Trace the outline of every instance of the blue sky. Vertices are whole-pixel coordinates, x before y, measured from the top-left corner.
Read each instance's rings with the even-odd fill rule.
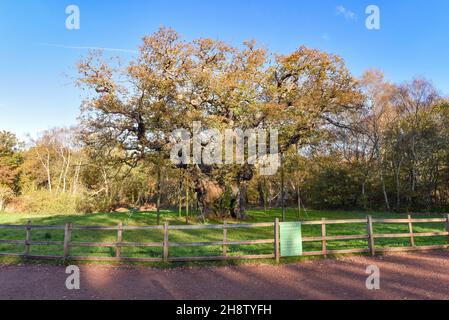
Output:
[[[247,39],[256,39],[258,43],[280,53],[288,53],[303,44],[341,55],[354,75],[358,76],[368,68],[379,68],[385,72],[387,79],[397,82],[408,80],[417,75],[428,77],[443,94],[449,94],[449,0],[369,0],[325,0],[321,1],[303,0],[171,0],[0,0],[0,130],[8,130],[16,133],[21,137],[54,127],[75,124],[81,100],[81,94],[70,79],[70,75],[74,75],[76,62],[88,51],[78,47],[100,47],[133,50],[138,46],[143,35],[154,32],[161,25],[174,28],[186,38],[207,37],[222,39],[236,45]],[[381,11],[381,29],[377,31],[369,30],[365,27],[365,8],[371,4],[377,5]],[[65,9],[70,4],[78,5],[81,13],[81,30],[67,30],[65,26],[66,16]],[[112,52],[125,58],[130,58],[134,54],[126,52]]]

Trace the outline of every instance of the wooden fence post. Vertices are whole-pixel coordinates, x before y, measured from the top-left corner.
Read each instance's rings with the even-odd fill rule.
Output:
[[[169,251],[169,223],[166,221],[164,225],[164,233],[163,252],[163,258],[164,262],[166,262],[168,261]]]
[[[26,234],[25,247],[25,251],[24,255],[27,256],[30,254],[30,249],[31,243],[30,245],[31,239],[31,220],[28,220],[26,228]]]
[[[412,247],[415,247],[415,242],[414,237],[412,221],[411,216],[412,215],[408,215],[408,224],[410,236],[410,242]]]
[[[368,241],[368,245],[370,253],[373,257],[375,254],[375,245],[374,238],[373,225],[372,218],[373,217],[369,216],[367,218],[367,223]]]
[[[121,254],[121,246],[123,239],[123,224],[121,221],[118,225],[117,234],[117,240],[116,253],[116,257],[119,258],[120,258]]]
[[[223,224],[223,242],[222,253],[225,258],[227,255],[227,225],[227,221],[225,220]]]
[[[72,225],[71,223],[67,223],[65,226],[64,233],[64,247],[63,260],[65,261],[69,258],[70,252],[71,233]]]
[[[322,251],[325,258],[327,257],[327,250],[326,233],[326,218],[322,218],[322,226],[321,230],[322,236]]]
[[[280,242],[279,237],[280,239],[279,230],[279,218],[277,218],[275,219],[274,228],[274,236],[275,240],[274,245],[274,251],[276,262],[279,263],[280,259]]]

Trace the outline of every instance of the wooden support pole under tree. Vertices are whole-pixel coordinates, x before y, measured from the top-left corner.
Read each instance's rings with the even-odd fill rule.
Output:
[[[281,181],[280,185],[281,185],[280,189],[282,212],[282,221],[284,222],[286,221],[286,217],[285,198],[285,176],[284,167],[283,154],[281,154],[280,161],[280,168],[281,172],[280,173],[281,177]]]
[[[119,258],[120,258],[121,254],[121,245],[123,241],[123,224],[121,221],[118,225],[117,234],[117,240],[116,253],[116,257]]]
[[[368,245],[370,253],[373,257],[375,254],[375,245],[374,238],[373,225],[372,218],[373,217],[369,216],[367,218],[367,223],[368,241]]]
[[[413,229],[412,220],[411,215],[408,215],[408,225],[410,236],[410,243],[412,247],[415,247],[415,243]]]
[[[26,230],[25,251],[25,256],[28,256],[30,253],[31,231],[31,221],[30,219],[27,223]]]
[[[161,197],[161,167],[160,169],[161,164],[158,160],[157,171],[156,192],[157,194],[156,204],[157,216],[157,225],[161,224],[160,223],[160,215]]]
[[[183,185],[182,180],[183,182],[182,176],[182,172],[181,175],[179,182],[178,199],[178,217],[181,218],[182,216],[182,202]]]
[[[227,255],[227,240],[228,242],[227,233],[228,230],[227,225],[227,221],[225,220],[223,224],[223,241],[222,254],[225,258]]]
[[[186,184],[185,182],[186,188],[186,224],[190,223],[189,222],[189,208],[190,204],[189,193],[189,182],[187,176],[186,178]]]
[[[301,216],[301,201],[300,188],[298,184],[297,189],[297,197],[298,213],[298,217],[300,220]]]
[[[449,233],[449,214],[446,214],[446,231]],[[449,242],[449,235],[448,236],[448,244]]]
[[[71,223],[67,223],[65,226],[64,233],[64,248],[63,259],[65,262],[68,258],[70,254],[70,250],[71,234],[72,225]]]
[[[280,262],[280,244],[279,225],[279,218],[277,218],[275,219],[274,228],[274,253],[277,264],[278,263]]]
[[[197,211],[198,209],[197,202],[196,198],[197,200],[197,195],[195,191],[196,190],[192,190],[192,196],[190,209],[191,207],[192,211]]]
[[[169,252],[169,223],[166,221],[164,225],[164,232],[163,251],[163,258],[164,262],[168,262]]]
[[[322,251],[325,258],[327,257],[327,250],[326,233],[326,218],[322,218],[322,226],[321,230],[322,236]]]

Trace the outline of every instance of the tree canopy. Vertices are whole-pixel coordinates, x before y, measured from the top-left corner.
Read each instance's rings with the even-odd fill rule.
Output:
[[[151,159],[167,159],[171,132],[180,128],[192,128],[193,121],[200,122],[205,128],[224,129],[240,129],[273,128],[278,130],[281,154],[294,146],[298,148],[308,145],[312,139],[331,126],[344,127],[350,126],[348,114],[355,112],[362,106],[363,100],[357,82],[347,69],[341,58],[316,50],[303,47],[288,55],[274,54],[265,49],[257,47],[254,41],[245,42],[242,48],[234,47],[220,41],[209,39],[197,39],[189,42],[183,41],[177,33],[170,29],[161,28],[157,33],[143,38],[138,57],[126,66],[115,66],[103,60],[100,53],[93,53],[79,64],[80,86],[90,91],[90,95],[83,105],[83,136],[88,145],[106,146],[123,149],[122,155],[128,160]],[[247,164],[237,169],[233,166],[214,168],[197,163],[191,172],[203,213],[208,215],[212,199],[207,198],[215,189],[218,196],[224,194],[223,179],[227,179],[234,186],[233,193],[240,197],[242,182],[252,178],[254,168]],[[243,214],[244,209],[240,201],[236,201],[237,210],[230,210],[235,215]],[[211,169],[217,171],[210,175]]]

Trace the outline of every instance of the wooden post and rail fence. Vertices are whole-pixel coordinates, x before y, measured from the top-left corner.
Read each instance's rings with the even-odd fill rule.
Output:
[[[164,225],[156,226],[126,226],[121,223],[116,226],[79,226],[68,223],[63,226],[53,226],[33,225],[30,220],[26,225],[0,225],[0,229],[25,229],[25,240],[18,240],[0,239],[0,244],[24,245],[24,253],[5,253],[0,251],[0,256],[22,257],[32,259],[69,260],[152,262],[200,261],[247,259],[275,259],[278,263],[280,259],[280,222],[277,218],[274,222],[243,224],[231,224],[225,221],[222,225],[170,225],[166,221]],[[424,250],[445,249],[449,248],[449,214],[444,218],[413,219],[410,215],[405,219],[391,219],[373,218],[369,216],[365,219],[330,220],[325,219],[314,221],[302,221],[300,225],[321,225],[321,237],[302,237],[302,243],[321,242],[321,251],[306,251],[301,254],[305,256],[324,256],[340,254],[367,253],[373,255],[377,253]],[[170,242],[170,230],[204,230],[207,229],[223,229],[223,241],[193,242]],[[169,248],[184,247],[203,247],[205,246],[222,246],[222,252],[221,256],[206,256],[178,257],[170,256]],[[229,240],[228,231],[234,229],[252,229],[254,228],[273,228],[273,237],[268,239],[245,240],[233,241]],[[78,230],[91,231],[117,231],[116,242],[85,242],[73,241],[72,234]],[[163,242],[123,242],[123,232],[135,230],[163,230]],[[245,255],[229,255],[230,246],[255,245],[273,244],[273,252],[269,254]],[[75,256],[71,254],[71,248],[78,247],[106,247],[115,248],[115,257]],[[344,235],[331,236],[327,234],[327,226],[338,225],[349,225],[352,224],[366,224],[366,234]],[[125,247],[157,247],[162,248],[162,257],[124,257],[121,250]],[[32,230],[64,230],[64,241],[32,241]],[[357,248],[341,250],[328,250],[328,242],[343,240],[366,240],[366,248]],[[377,223],[386,224],[407,224],[409,233],[375,234],[373,225]],[[445,232],[414,233],[413,223],[445,223]],[[31,246],[62,246],[63,255],[32,255]],[[396,238],[408,238],[411,246],[393,247],[376,247],[376,239],[393,239]],[[436,237],[438,236],[447,236],[447,244],[422,246],[417,246],[415,240],[419,237]]]

